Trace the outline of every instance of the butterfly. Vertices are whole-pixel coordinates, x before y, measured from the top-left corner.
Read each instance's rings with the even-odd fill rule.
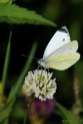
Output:
[[[60,70],[64,70],[70,67],[78,61],[80,57],[80,54],[77,52],[76,52],[78,48],[78,42],[76,40],[72,41],[70,40],[70,36],[67,28],[65,27],[67,26],[64,26],[60,28],[54,35],[51,39],[46,48],[43,55],[43,58],[38,60],[38,64],[44,67],[45,68],[50,68]]]

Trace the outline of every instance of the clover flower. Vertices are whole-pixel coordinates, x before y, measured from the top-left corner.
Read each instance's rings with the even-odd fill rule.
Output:
[[[47,99],[53,99],[53,96],[56,91],[56,87],[57,89],[55,79],[51,79],[51,78],[53,74],[53,73],[48,72],[45,70],[34,70],[36,71],[31,72],[33,71],[28,72],[28,74],[25,78],[24,84],[23,87],[25,89],[26,93],[26,95],[30,96],[30,95],[34,94],[35,97],[41,99],[41,101],[45,101]]]

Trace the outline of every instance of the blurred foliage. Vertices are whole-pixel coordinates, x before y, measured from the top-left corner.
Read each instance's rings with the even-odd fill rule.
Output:
[[[0,0],[0,3],[12,3],[12,0]]]
[[[62,116],[63,118],[62,122],[65,123],[73,124],[71,123],[75,124],[78,123],[76,124],[80,124],[80,122],[83,122],[83,120],[80,119],[76,117],[72,114],[71,113],[70,111],[66,110],[63,106],[56,102],[55,101],[55,105],[58,107],[59,111],[56,110],[55,112],[56,112]]]
[[[43,1],[35,0],[16,0],[11,4],[10,5],[11,1],[7,0],[2,1],[2,0],[0,2],[0,70],[0,79],[2,79],[2,75],[4,64],[6,49],[8,42],[9,34],[12,26],[12,32],[11,47],[10,58],[9,67],[7,72],[7,76],[4,93],[2,94],[7,97],[8,101],[11,101],[12,97],[17,96],[17,98],[15,102],[14,100],[15,106],[14,104],[14,108],[12,111],[13,105],[13,101],[6,104],[5,108],[1,109],[4,112],[0,112],[1,116],[0,120],[4,118],[9,116],[9,115],[11,111],[10,122],[12,124],[17,121],[17,122],[21,124],[23,121],[25,111],[23,107],[24,103],[24,97],[20,89],[22,85],[24,76],[28,71],[28,67],[30,71],[38,67],[37,65],[37,61],[35,61],[34,58],[32,63],[33,54],[36,58],[42,58],[43,52],[46,46],[50,39],[58,28],[65,25],[68,29],[72,40],[76,39],[78,41],[79,47],[78,52],[80,52],[81,56],[80,60],[74,66],[69,69],[65,71],[61,71],[51,70],[49,71],[53,71],[53,75],[56,79],[57,85],[57,91],[55,95],[55,99],[62,104],[65,108],[64,108],[59,105],[59,114],[56,110],[56,115],[52,114],[49,118],[45,123],[51,123],[68,124],[68,122],[62,122],[63,111],[65,115],[69,116],[69,111],[67,114],[66,108],[70,110],[71,110],[72,106],[76,103],[75,97],[74,84],[74,80],[77,79],[78,81],[79,87],[79,91],[78,93],[80,100],[82,106],[79,106],[80,110],[78,113],[78,118],[80,115],[80,121],[83,117],[83,65],[83,51],[82,53],[83,45],[83,34],[82,36],[83,28],[83,0],[41,0]],[[35,40],[38,41],[38,48],[33,44]],[[25,64],[25,62],[27,66],[25,66],[25,71],[23,74],[23,69]],[[29,54],[29,50],[34,51],[31,54]],[[27,58],[21,55],[24,54],[28,56]],[[6,121],[2,124],[6,124],[9,122],[7,121]],[[57,24],[57,28],[55,28],[55,24]],[[1,3],[1,2],[5,2],[10,1],[6,3]],[[11,16],[12,14],[14,17],[13,19]],[[79,108],[78,107],[77,105],[75,109]],[[62,113],[60,113],[60,110],[62,110]],[[36,55],[35,53],[34,49],[35,51],[36,49]],[[26,59],[27,59],[27,63],[26,63]],[[20,76],[20,72],[22,72],[21,74]],[[37,12],[38,14],[35,13]],[[39,24],[37,25],[34,24]],[[29,59],[29,64],[28,62]],[[18,83],[18,88],[17,86]],[[8,110],[8,115],[7,113]]]
[[[10,117],[10,114],[13,108],[14,103],[16,98],[14,98],[1,110],[0,115],[0,122],[3,122],[9,115]]]

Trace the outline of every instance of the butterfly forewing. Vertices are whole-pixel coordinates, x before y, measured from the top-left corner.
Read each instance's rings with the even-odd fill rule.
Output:
[[[71,53],[66,53],[55,56],[51,57],[46,60],[46,65],[47,63],[48,68],[51,68],[59,70],[64,70],[68,68],[74,64],[79,60],[80,56],[80,54],[78,53],[73,52]]]
[[[59,48],[65,44],[69,42],[70,42],[70,36],[68,31],[66,27],[65,26],[61,28],[54,34],[54,35],[48,44],[44,52],[43,59],[50,55],[52,53]]]
[[[72,52],[76,52],[78,48],[78,43],[75,39],[74,41],[70,42],[67,43],[58,49],[56,50],[47,57],[46,59],[50,57],[51,55],[51,57],[54,56],[64,53]]]

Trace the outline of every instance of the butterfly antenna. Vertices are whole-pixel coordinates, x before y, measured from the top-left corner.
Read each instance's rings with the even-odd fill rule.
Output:
[[[22,54],[23,57],[26,57],[31,58],[37,61],[39,60],[35,57],[30,57],[27,55]]]

